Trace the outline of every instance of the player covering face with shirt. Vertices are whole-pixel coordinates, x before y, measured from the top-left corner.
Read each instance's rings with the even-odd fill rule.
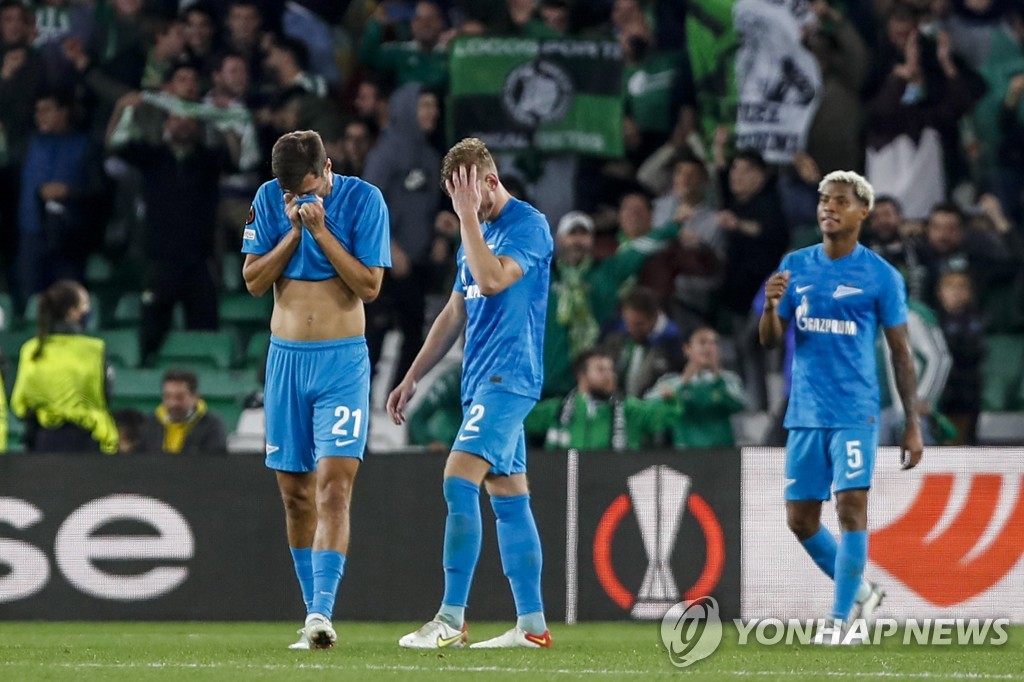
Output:
[[[828,173],[819,185],[818,223],[823,235],[823,243],[787,254],[766,285],[766,300],[759,326],[760,342],[768,348],[779,344],[788,325],[796,325],[791,395],[784,424],[788,430],[785,495],[789,527],[817,565],[835,582],[835,596],[831,615],[842,627],[854,618],[869,618],[885,594],[881,587],[862,578],[867,556],[867,496],[874,467],[880,417],[879,390],[874,346],[878,327],[882,328],[891,352],[898,389],[906,415],[905,433],[900,462],[906,470],[920,462],[923,448],[916,403],[916,378],[907,332],[906,286],[898,271],[858,241],[862,223],[874,204],[874,191],[863,177],[847,170]],[[821,505],[833,492],[842,533],[839,542],[820,524]]]
[[[480,140],[468,138],[453,146],[442,163],[442,180],[460,221],[462,244],[457,255],[458,273],[450,301],[435,321],[422,348],[405,377],[388,398],[388,413],[397,425],[404,422],[404,408],[416,390],[417,382],[447,353],[465,326],[466,334],[462,386],[464,418],[444,470],[443,492],[448,511],[444,541],[445,591],[438,614],[420,629],[401,638],[398,644],[408,648],[464,647],[468,640],[465,616],[472,579],[481,546],[480,486],[485,486],[497,518],[497,535],[503,568],[512,588],[518,616],[516,626],[499,637],[471,645],[479,648],[546,647],[552,643],[544,618],[540,583],[542,560],[540,541],[530,506],[523,421],[541,395],[544,328],[553,242],[547,220],[533,207],[512,197],[501,183],[489,152]]]
[[[360,179],[334,174],[319,134],[300,130],[280,137],[272,151],[272,168],[276,177],[258,189],[244,233],[242,252],[247,253],[242,273],[249,291],[256,297],[274,288],[274,303],[265,383],[266,465],[275,471],[286,513],[288,539],[307,614],[300,638],[291,648],[331,648],[337,636],[331,622],[338,586],[344,572],[349,540],[349,508],[353,484],[365,449],[368,424],[370,372],[363,305],[379,294],[384,268],[391,266],[388,214],[380,190]]]

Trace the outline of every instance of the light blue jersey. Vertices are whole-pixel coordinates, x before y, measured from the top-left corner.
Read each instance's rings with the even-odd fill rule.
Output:
[[[783,258],[779,271],[791,271],[790,282],[777,308],[779,317],[795,327],[796,344],[793,363],[790,399],[785,421],[786,428],[852,428],[876,426],[880,412],[879,387],[874,343],[880,327],[889,329],[907,322],[906,288],[901,274],[874,252],[858,244],[849,256],[832,261],[825,253],[823,245],[819,244],[790,253]]]
[[[388,211],[380,191],[374,186],[358,178],[334,174],[334,180],[331,194],[323,199],[326,226],[346,250],[367,267],[391,267]],[[257,192],[244,230],[242,253],[261,255],[273,249],[291,228],[285,209],[284,194],[277,179],[263,183]],[[300,244],[283,272],[283,277],[309,281],[319,281],[339,276],[310,234],[304,231]]]
[[[267,467],[288,472],[313,472],[322,457],[347,457],[362,458],[367,439],[369,412],[370,372],[367,346],[362,336],[322,341],[295,341],[272,337],[267,363],[265,393]],[[388,213],[379,189],[361,180],[335,174],[331,194],[323,199],[326,227],[347,251],[367,267],[391,267]],[[243,236],[243,253],[261,255],[271,251],[292,228],[285,211],[283,191],[276,179],[263,184],[257,192]],[[314,239],[305,229],[299,245],[283,272],[285,278],[320,282],[339,275]]]
[[[527,203],[511,198],[496,220],[482,224],[484,240],[496,256],[506,256],[517,262],[524,274],[520,280],[495,296],[483,297],[470,271],[463,248],[457,254],[458,270],[454,290],[464,295],[467,314],[467,325],[463,367],[462,396],[464,401],[471,400],[480,389],[486,387],[539,400],[543,378],[543,345],[553,241],[549,225],[543,215]]]

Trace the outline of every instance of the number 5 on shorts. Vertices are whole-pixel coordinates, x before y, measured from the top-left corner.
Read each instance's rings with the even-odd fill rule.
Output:
[[[863,463],[861,448],[861,441],[857,440],[852,441],[847,441],[846,443],[847,459],[848,457],[847,465],[849,469],[859,469]]]

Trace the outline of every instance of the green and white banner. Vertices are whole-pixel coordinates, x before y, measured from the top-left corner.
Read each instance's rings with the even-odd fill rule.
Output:
[[[623,58],[618,42],[603,40],[492,38],[464,38],[453,43],[450,66],[451,75],[448,131],[453,140],[471,136],[480,138],[494,151],[513,151],[535,149],[546,152],[572,152],[605,157],[620,156],[623,152],[622,130],[623,112]]]

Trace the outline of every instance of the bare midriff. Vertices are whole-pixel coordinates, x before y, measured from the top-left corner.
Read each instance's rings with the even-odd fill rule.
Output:
[[[271,331],[274,336],[284,339],[298,341],[318,341],[340,339],[364,335],[365,328],[365,315],[362,301],[337,277],[320,281],[297,280],[281,277],[274,285],[275,304],[271,321]]]

